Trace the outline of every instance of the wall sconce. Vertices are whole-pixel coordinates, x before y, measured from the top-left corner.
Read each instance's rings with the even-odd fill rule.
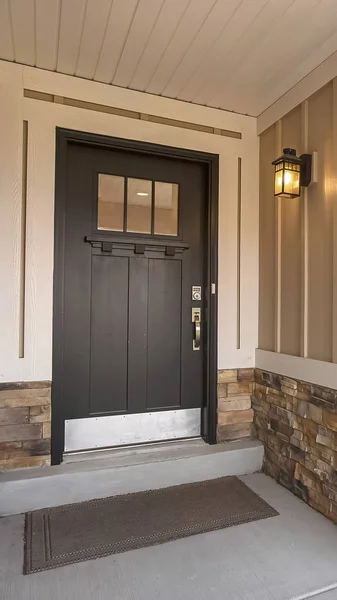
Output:
[[[271,163],[275,166],[274,193],[275,198],[279,196],[289,198],[295,198],[300,196],[300,187],[302,186],[307,187],[311,182],[312,154],[303,154],[299,157],[296,156],[296,150],[291,148],[283,148],[283,155]]]

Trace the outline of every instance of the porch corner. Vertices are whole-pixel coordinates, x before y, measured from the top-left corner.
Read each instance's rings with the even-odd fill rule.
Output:
[[[263,471],[312,507],[335,523],[337,522],[337,391],[329,388],[308,383],[292,378],[256,369],[254,388],[252,395],[252,407],[254,414],[252,430],[253,436],[264,444],[265,452]]]
[[[253,409],[252,411],[251,395],[253,391],[254,377],[254,368],[239,368],[235,369],[218,370],[218,415],[217,438],[218,442],[232,441],[244,438],[248,438],[252,436]]]

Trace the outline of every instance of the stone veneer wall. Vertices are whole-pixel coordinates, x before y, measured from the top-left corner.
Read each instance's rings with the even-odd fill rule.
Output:
[[[253,390],[254,376],[254,369],[250,368],[241,369],[218,370],[218,425],[217,438],[219,442],[233,440],[250,437],[253,418],[254,413],[251,407],[251,395]]]
[[[0,471],[14,468],[46,465],[50,463],[50,458],[51,386],[49,381],[35,382],[4,383],[0,384]]]
[[[265,448],[264,471],[290,490],[315,509],[337,523],[337,391],[256,369],[254,391],[252,397],[252,406],[254,410],[253,434],[264,443]]]

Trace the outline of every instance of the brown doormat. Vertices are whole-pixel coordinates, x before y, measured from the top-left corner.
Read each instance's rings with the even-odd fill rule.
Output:
[[[236,477],[224,477],[218,479],[90,501],[26,513],[25,533],[24,573],[28,574],[165,542],[274,516],[279,514],[241,481]]]

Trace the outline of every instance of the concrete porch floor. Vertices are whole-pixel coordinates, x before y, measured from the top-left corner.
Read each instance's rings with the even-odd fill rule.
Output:
[[[200,600],[303,600],[307,598],[318,600],[337,600],[337,530],[334,525],[263,474],[242,476],[242,480],[280,512],[280,516],[147,548],[28,576],[22,576],[23,544],[23,515],[0,518],[0,600]]]

